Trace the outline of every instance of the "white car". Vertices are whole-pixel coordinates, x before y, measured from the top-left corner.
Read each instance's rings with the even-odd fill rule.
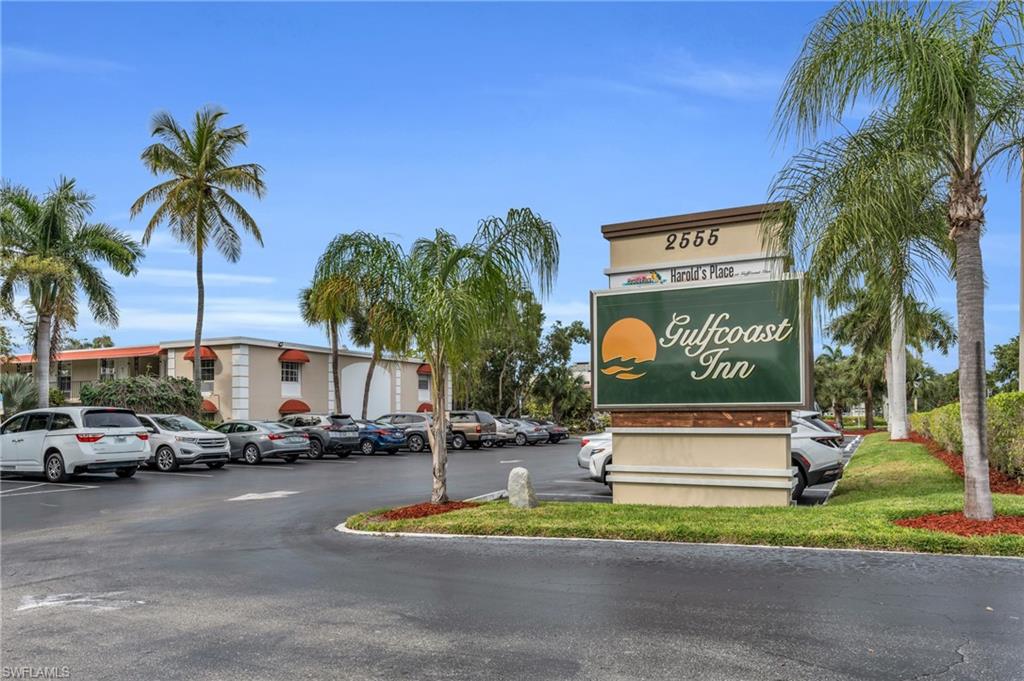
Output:
[[[229,461],[230,451],[228,439],[225,435],[211,430],[190,418],[180,415],[138,415],[139,420],[150,434],[150,447],[152,454],[147,463],[163,472],[171,472],[177,470],[180,465],[197,464],[204,464],[211,469],[220,469]]]
[[[132,410],[101,407],[60,407],[29,410],[15,415],[0,426],[0,472],[43,473],[49,482],[63,482],[71,475],[83,473],[101,473],[114,472],[118,477],[130,478],[150,456],[149,434]]]
[[[584,436],[581,441],[581,447],[577,455],[577,463],[579,467],[588,470],[592,479],[599,482],[606,483],[606,466],[611,463],[612,441],[610,433],[605,432]]]
[[[797,470],[797,484],[793,491],[793,498],[799,500],[806,487],[833,481],[842,477],[844,469],[844,454],[843,435],[822,420],[818,412],[797,411],[792,413],[791,456],[791,463]]]

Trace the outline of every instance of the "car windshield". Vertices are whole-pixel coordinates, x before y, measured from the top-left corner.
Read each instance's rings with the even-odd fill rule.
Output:
[[[208,430],[204,426],[189,418],[184,416],[154,416],[153,419],[162,429],[172,431],[204,431]]]
[[[279,432],[293,429],[289,425],[273,422],[266,422],[262,424],[264,428],[272,432]]]
[[[143,426],[133,412],[125,410],[92,410],[84,413],[83,418],[83,425],[87,428],[137,428]]]

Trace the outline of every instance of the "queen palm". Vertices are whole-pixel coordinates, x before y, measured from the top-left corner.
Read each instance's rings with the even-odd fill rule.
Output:
[[[948,270],[942,198],[935,190],[935,174],[928,167],[905,158],[907,141],[891,118],[882,116],[870,119],[863,129],[817,145],[797,154],[776,177],[771,190],[772,197],[784,207],[768,236],[774,247],[793,254],[805,270],[811,290],[830,311],[854,303],[871,306],[861,310],[862,316],[870,315],[873,322],[885,319],[884,332],[875,327],[860,327],[861,335],[868,328],[889,342],[887,369],[891,438],[907,438],[906,393],[907,300],[915,300],[915,294],[931,294],[933,277]]]
[[[262,167],[256,163],[232,164],[232,157],[239,148],[247,145],[248,133],[243,125],[220,127],[226,111],[207,106],[195,114],[191,131],[185,130],[168,112],[157,113],[152,120],[151,135],[161,140],[144,149],[140,158],[152,174],[172,176],[142,194],[130,208],[133,219],[150,203],[157,206],[144,231],[142,243],[148,245],[156,228],[165,223],[173,237],[188,247],[196,259],[197,311],[193,350],[195,359],[200,357],[205,297],[203,274],[204,253],[213,247],[230,262],[236,262],[241,256],[241,239],[236,223],[262,246],[262,235],[254,219],[231,192],[249,192],[260,199],[265,192]],[[193,361],[193,378],[198,389],[201,382],[201,361]]]
[[[139,244],[122,232],[107,224],[86,221],[93,210],[93,197],[77,189],[75,179],[61,178],[41,200],[22,187],[3,185],[0,195],[0,309],[16,310],[18,293],[24,291],[35,316],[33,327],[36,387],[39,407],[49,406],[50,362],[55,337],[59,342],[61,328],[74,327],[78,313],[78,291],[84,292],[92,317],[102,325],[117,326],[118,312],[113,289],[97,264],[103,264],[122,276],[134,275],[143,253]]]
[[[985,221],[982,181],[984,173],[1001,158],[1011,163],[1022,146],[1021,119],[1024,102],[1019,37],[1024,29],[1024,14],[1018,1],[1002,0],[988,4],[875,3],[871,2],[841,3],[829,11],[813,28],[785,82],[776,113],[780,131],[810,136],[839,121],[859,101],[872,98],[899,123],[912,143],[907,156],[943,175],[947,183],[946,214],[948,237],[954,246],[959,338],[958,355],[965,489],[964,514],[973,519],[993,518],[985,437],[984,340],[984,279],[980,240]]]
[[[461,244],[454,234],[439,228],[431,237],[418,239],[408,254],[387,239],[362,237],[354,241],[366,245],[365,258],[390,273],[386,283],[394,293],[392,314],[400,315],[409,330],[409,339],[431,368],[431,401],[434,415],[428,435],[432,452],[432,503],[447,503],[447,454],[446,443],[449,369],[468,363],[479,354],[487,331],[496,327],[510,315],[525,289],[535,290],[539,296],[546,296],[554,283],[559,259],[558,234],[552,224],[526,208],[510,210],[505,217],[491,217],[481,221],[472,240]],[[340,248],[326,253],[319,269],[326,277],[353,262],[351,248]]]
[[[339,328],[346,318],[346,313],[339,301],[325,292],[322,286],[318,286],[314,285],[301,289],[299,295],[299,303],[300,313],[305,323],[312,326],[322,325],[327,332],[330,344],[330,357],[333,386],[335,409],[341,411],[341,396],[339,366]]]

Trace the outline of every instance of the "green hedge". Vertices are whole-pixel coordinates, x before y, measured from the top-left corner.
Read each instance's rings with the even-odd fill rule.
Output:
[[[195,419],[199,419],[202,398],[191,379],[177,377],[160,378],[148,376],[139,376],[130,378],[114,379],[82,386],[80,398],[83,405],[90,406],[106,406],[128,408],[140,413],[158,413],[181,414]]]
[[[1011,477],[1024,481],[1024,393],[1019,392],[997,394],[987,400],[987,436],[989,460],[991,465]],[[939,407],[931,411],[911,414],[910,418],[912,429],[934,440],[950,451],[961,454],[963,446],[959,403],[954,403]]]

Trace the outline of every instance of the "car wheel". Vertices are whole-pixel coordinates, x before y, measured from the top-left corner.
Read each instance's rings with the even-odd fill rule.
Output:
[[[424,448],[424,441],[421,435],[414,434],[409,436],[408,441],[408,447],[411,452],[416,453],[422,452]]]
[[[308,454],[308,458],[313,459],[321,459],[323,456],[323,445],[317,438],[310,438],[310,445]]]
[[[452,447],[457,450],[461,450],[465,448],[467,443],[466,437],[460,433],[456,433],[452,438]]]
[[[262,459],[262,457],[258,447],[254,444],[248,444],[243,451],[243,457],[246,463],[252,465],[260,463]]]
[[[362,454],[367,455],[371,455],[375,453],[376,449],[374,443],[367,439],[363,439],[360,444],[360,450]]]
[[[217,462],[211,462],[206,464],[209,469],[220,469],[224,467],[225,463],[226,462],[221,461]]]
[[[293,455],[289,455],[282,458],[286,463],[290,464],[296,462],[299,457],[298,453]]]
[[[46,478],[48,482],[55,483],[65,482],[68,478],[64,465],[63,457],[59,453],[53,452],[46,457],[44,469]]]
[[[481,444],[485,448],[491,448],[495,446],[493,442],[489,441],[486,441]]]
[[[523,446],[527,444],[527,439],[524,433],[517,433],[515,437],[515,443],[519,446]]]
[[[115,470],[117,477],[126,479],[134,476],[138,469],[137,465],[129,467],[119,468]]]
[[[802,498],[803,493],[807,485],[807,478],[806,474],[801,467],[797,466],[797,484],[793,491],[793,500],[798,501]]]
[[[156,465],[158,470],[162,472],[172,472],[179,469],[179,464],[173,451],[170,447],[165,446],[158,448],[156,455]]]

